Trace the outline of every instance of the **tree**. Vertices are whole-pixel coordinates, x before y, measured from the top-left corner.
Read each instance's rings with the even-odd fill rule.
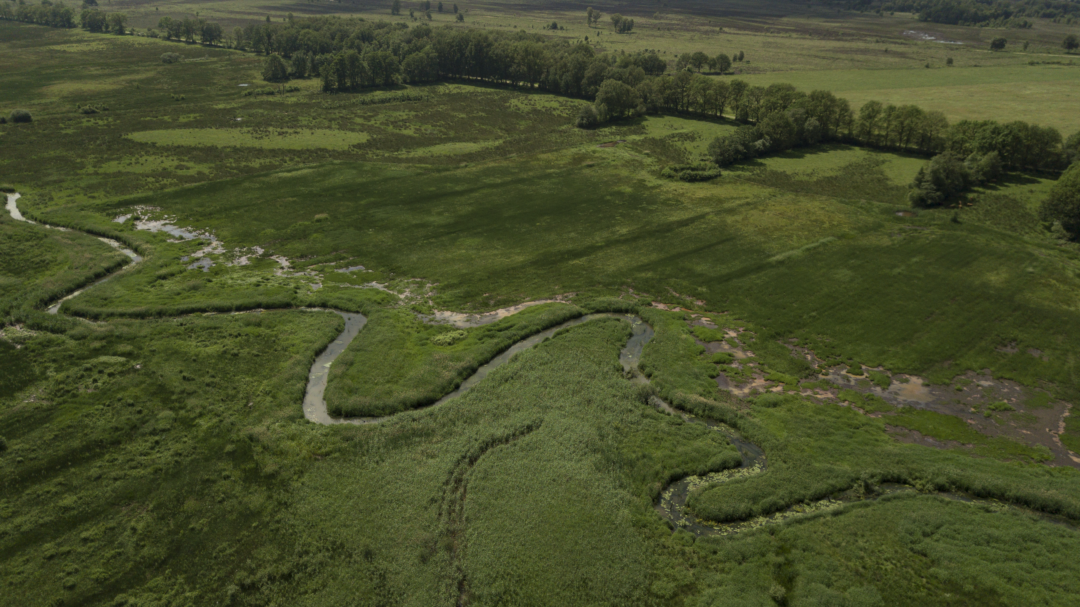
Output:
[[[221,41],[223,34],[221,26],[215,22],[206,22],[202,23],[201,40],[203,44],[213,45]]]
[[[310,59],[307,53],[302,51],[293,54],[289,66],[289,74],[290,78],[305,79],[308,75],[309,67],[310,63]]]
[[[610,17],[615,33],[623,34],[631,32],[634,26],[634,19],[626,18],[619,14],[615,14]]]
[[[1006,47],[1007,43],[1007,39],[998,37],[993,39],[990,45],[990,49],[995,51],[1002,50]]]
[[[590,6],[587,10],[587,24],[591,27],[596,25],[599,21],[602,16],[602,13],[593,9]]]
[[[731,68],[732,62],[730,58],[726,54],[720,53],[715,59],[716,65],[716,69],[720,74],[724,74]]]
[[[1073,51],[1080,48],[1080,40],[1075,34],[1071,34],[1066,36],[1062,43],[1062,48],[1069,52]]]
[[[406,82],[415,83],[431,82],[438,78],[438,57],[434,49],[428,47],[424,51],[407,56],[401,64],[402,75]]]
[[[164,17],[159,20],[157,28],[161,30],[164,34],[167,39],[173,38],[171,34],[173,20],[169,17]]]
[[[126,32],[126,28],[127,18],[125,13],[108,13],[107,19],[109,31],[117,35],[124,35]]]
[[[444,7],[442,2],[440,0],[437,5],[437,11],[440,13],[444,12]]]
[[[619,81],[610,79],[604,81],[597,93],[596,104],[598,113],[603,120],[622,118],[635,115],[641,105],[641,98],[635,89]]]
[[[458,14],[459,12],[458,6],[455,2],[452,9],[453,13]]]
[[[1060,222],[1062,228],[1073,237],[1080,235],[1080,163],[1074,163],[1062,175],[1053,186],[1048,197],[1043,202],[1040,209],[1040,218],[1047,223]]]
[[[270,82],[283,82],[288,80],[288,70],[282,57],[276,54],[271,54],[266,58],[262,72],[263,80]]]
[[[700,73],[703,67],[709,63],[709,57],[703,52],[698,51],[692,54],[689,60],[690,66]]]
[[[456,21],[459,22],[463,22],[465,21],[464,16],[463,14],[458,12],[455,9],[456,15]],[[455,7],[456,9],[456,4]]]
[[[954,154],[945,153],[934,157],[929,163],[921,167],[910,187],[909,199],[915,207],[927,207],[939,205],[967,189],[971,183],[971,176],[966,166]]]
[[[1003,171],[1003,164],[999,155],[995,150],[984,155],[973,154],[963,161],[971,176],[971,180],[974,184],[978,185],[997,180],[1001,175]]]
[[[575,126],[584,129],[591,129],[596,128],[599,124],[599,117],[595,107],[592,105],[586,105],[580,111],[575,121]]]
[[[11,112],[9,116],[9,121],[16,124],[21,123],[28,123],[32,122],[32,116],[29,111],[22,109],[16,109]]]
[[[742,51],[740,51],[738,55],[738,61],[740,62],[744,61],[745,55],[746,54]]]
[[[401,0],[393,0],[391,10],[391,15],[400,15],[401,9]]]

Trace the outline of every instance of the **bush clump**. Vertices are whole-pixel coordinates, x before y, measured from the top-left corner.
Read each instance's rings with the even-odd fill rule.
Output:
[[[171,64],[178,63],[183,60],[180,54],[173,52],[168,52],[161,55],[161,59],[162,63],[167,64]]]
[[[599,116],[594,106],[588,105],[581,109],[575,121],[575,125],[577,128],[588,129],[594,129],[600,124]]]
[[[715,164],[706,162],[701,163],[673,165],[664,168],[661,173],[662,178],[674,179],[686,182],[698,182],[711,180],[721,176],[721,168]]]
[[[467,333],[462,330],[458,330],[440,334],[432,338],[431,339],[431,343],[438,346],[449,346],[467,337]]]
[[[29,111],[22,109],[16,109],[11,112],[9,116],[10,123],[28,123],[32,122],[32,116]]]

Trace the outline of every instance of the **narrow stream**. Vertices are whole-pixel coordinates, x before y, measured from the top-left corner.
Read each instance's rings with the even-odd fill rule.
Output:
[[[655,510],[676,528],[681,528],[697,535],[730,534],[814,512],[827,511],[852,502],[878,499],[886,495],[916,490],[904,485],[884,485],[871,495],[855,494],[849,491],[830,498],[806,504],[797,504],[777,513],[744,521],[722,524],[696,518],[685,506],[694,489],[762,473],[766,470],[766,455],[760,447],[744,439],[732,428],[722,423],[696,417],[675,409],[654,395],[650,403],[660,410],[680,417],[686,422],[703,424],[726,436],[737,449],[743,459],[740,467],[699,476],[692,476],[673,482],[662,490],[660,499],[654,504]],[[563,323],[522,340],[482,366],[456,389],[429,406],[437,406],[460,396],[477,385],[495,369],[507,363],[516,353],[532,348],[563,329],[601,318],[619,318],[631,322],[632,334],[618,356],[623,369],[637,383],[647,384],[649,380],[638,369],[644,346],[654,337],[654,330],[638,316],[625,314],[599,313],[586,315]],[[323,308],[301,308],[334,312],[345,320],[345,329],[315,360],[310,370],[303,403],[304,416],[312,422],[325,425],[348,423],[357,424],[378,423],[392,416],[368,418],[334,418],[329,415],[325,399],[329,370],[332,364],[359,334],[368,321],[364,315]],[[59,300],[48,308],[49,313],[57,314],[63,302],[131,267],[143,258],[113,239],[98,238],[132,258],[132,263]],[[20,194],[7,194],[6,208],[13,219],[53,229],[64,229],[34,222],[23,217],[17,206]],[[949,499],[971,503],[990,504],[999,508],[1005,504],[990,500],[979,500],[959,494],[935,493]],[[1034,511],[1023,509],[1052,522],[1062,523],[1067,521]]]
[[[66,230],[66,229],[39,223],[25,218],[18,209],[17,202],[21,195],[17,193],[8,193],[5,207],[13,219],[30,224],[39,225],[48,229]],[[86,290],[110,279],[118,273],[114,272],[62,298],[47,308],[47,312],[56,315],[64,302],[82,293]],[[132,263],[121,269],[129,268],[142,261],[142,257],[116,240],[102,237],[95,237],[101,241],[118,250],[131,259]]]

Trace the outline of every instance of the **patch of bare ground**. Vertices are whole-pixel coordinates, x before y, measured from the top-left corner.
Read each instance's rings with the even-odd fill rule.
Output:
[[[930,384],[921,377],[907,374],[893,374],[883,368],[866,368],[867,375],[850,375],[844,365],[826,369],[810,349],[781,341],[796,356],[804,358],[820,371],[820,377],[801,382],[801,395],[850,407],[861,413],[886,419],[896,413],[884,412],[867,413],[857,406],[839,400],[839,392],[844,389],[877,396],[893,407],[922,409],[961,418],[973,429],[989,437],[1003,437],[1031,446],[1043,446],[1050,450],[1054,459],[1048,465],[1080,467],[1080,456],[1068,450],[1059,440],[1072,404],[1051,399],[1047,390],[1025,386],[1007,379],[995,379],[988,370],[977,372],[970,371],[956,377],[947,385]],[[783,384],[767,379],[767,371],[753,360],[754,353],[743,346],[742,337],[752,335],[744,329],[725,329],[725,341],[709,342],[694,338],[710,355],[721,352],[730,353],[734,359],[730,364],[721,364],[716,381],[718,388],[741,398],[784,390]],[[905,429],[905,434],[890,430],[899,440],[943,448],[953,448],[949,441],[939,441]],[[692,314],[687,321],[689,325],[716,329],[718,325],[705,314]],[[869,377],[869,371],[889,376],[889,384],[884,388]],[[1002,347],[1019,351],[1014,343]],[[1038,358],[1042,352],[1028,352]]]

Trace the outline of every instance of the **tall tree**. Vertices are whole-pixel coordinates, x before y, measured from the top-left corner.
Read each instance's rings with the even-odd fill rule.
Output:
[[[1043,221],[1050,222],[1059,222],[1064,230],[1070,233],[1074,238],[1080,235],[1080,163],[1073,163],[1069,169],[1065,171],[1052,188],[1048,197],[1042,204],[1040,210],[1040,216]]]
[[[281,56],[276,54],[267,55],[262,72],[263,79],[269,82],[283,82],[288,80],[288,70]]]
[[[716,65],[716,69],[719,73],[723,74],[727,72],[731,67],[732,63],[731,59],[724,53],[720,53],[715,59]]]

